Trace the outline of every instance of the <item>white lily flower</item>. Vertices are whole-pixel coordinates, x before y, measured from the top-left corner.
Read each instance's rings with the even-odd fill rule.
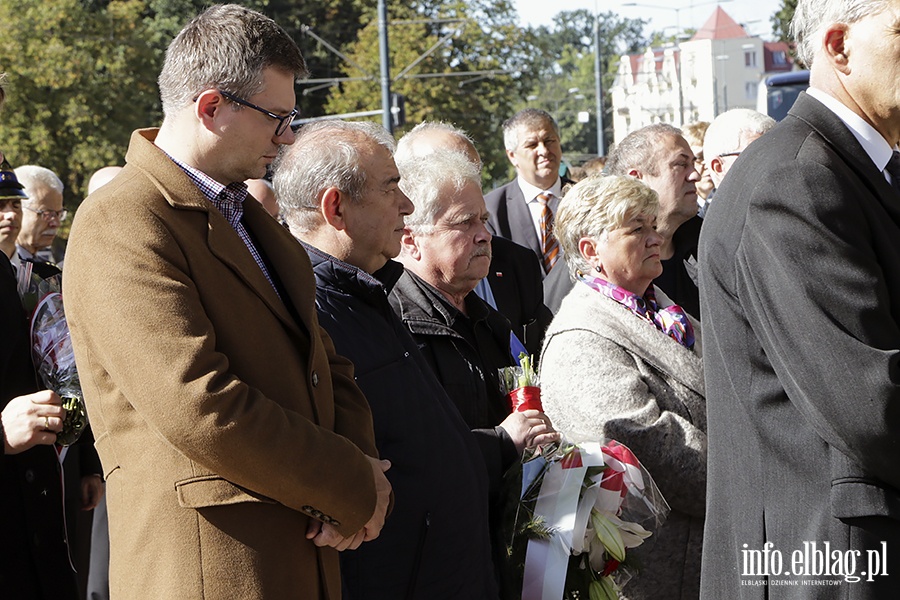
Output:
[[[637,523],[623,521],[617,517],[606,515],[610,522],[614,524],[620,533],[623,544],[625,548],[632,548],[640,546],[646,538],[653,534]]]

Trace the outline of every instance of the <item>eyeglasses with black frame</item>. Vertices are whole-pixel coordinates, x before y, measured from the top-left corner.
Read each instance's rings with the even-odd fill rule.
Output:
[[[278,123],[275,133],[276,136],[280,136],[285,132],[299,112],[299,109],[295,108],[287,115],[281,116],[260,107],[248,101],[228,92],[222,90],[218,90],[222,96],[235,103],[258,111],[279,122]]]
[[[57,218],[60,222],[66,219],[68,212],[66,209],[58,210],[60,211],[43,209],[38,210],[30,207],[25,204],[21,204],[22,208],[39,215],[44,221],[50,221],[54,218]]]
[[[730,152],[724,153],[717,155],[720,157],[739,156],[741,153],[741,151],[733,151],[735,152]]]

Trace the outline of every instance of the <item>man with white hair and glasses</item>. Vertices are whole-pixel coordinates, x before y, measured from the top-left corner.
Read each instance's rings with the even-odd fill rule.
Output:
[[[28,199],[22,202],[23,215],[21,228],[17,237],[17,251],[19,259],[34,262],[34,272],[45,278],[56,274],[60,271],[38,255],[40,251],[49,248],[56,237],[58,229],[68,213],[63,207],[63,183],[55,173],[49,169],[35,165],[25,165],[15,168],[16,176],[25,189]]]
[[[704,217],[713,199],[715,189],[720,186],[726,174],[737,158],[750,144],[775,126],[776,122],[770,117],[754,110],[742,108],[736,108],[721,114],[711,123],[706,132],[702,148],[704,159],[705,170],[709,173],[713,185],[713,189],[701,206],[699,216]]]
[[[701,233],[699,258],[709,441],[708,503],[701,585],[703,599],[742,598],[897,598],[900,582],[900,356],[900,0],[799,0],[792,26],[800,57],[810,66],[810,89],[800,96],[785,119],[740,154],[720,187]]]

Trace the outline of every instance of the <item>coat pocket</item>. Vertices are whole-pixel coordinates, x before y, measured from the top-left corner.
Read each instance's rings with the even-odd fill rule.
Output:
[[[182,480],[175,483],[179,505],[185,508],[202,508],[250,502],[276,504],[274,500],[240,487],[216,475],[206,475]]]
[[[900,492],[867,473],[850,459],[835,449],[831,447],[832,482],[830,496],[833,516],[838,519],[848,519],[868,517],[884,517],[900,521]]]
[[[112,445],[109,432],[105,432],[95,439],[94,445],[101,462],[103,477],[106,481],[114,471],[120,467]]]
[[[842,519],[869,517],[885,517],[900,521],[900,497],[897,492],[886,488],[876,480],[854,479],[832,481],[831,498],[832,514],[835,518]]]

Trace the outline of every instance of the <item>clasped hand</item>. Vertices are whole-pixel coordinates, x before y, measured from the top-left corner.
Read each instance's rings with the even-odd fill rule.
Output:
[[[370,541],[378,537],[384,524],[392,490],[391,485],[384,474],[392,466],[388,460],[378,460],[367,456],[373,471],[376,493],[376,505],[374,513],[368,522],[356,533],[347,537],[342,536],[334,526],[322,522],[316,519],[311,519],[307,531],[306,537],[319,547],[331,547],[339,551],[356,549],[365,541]]]

